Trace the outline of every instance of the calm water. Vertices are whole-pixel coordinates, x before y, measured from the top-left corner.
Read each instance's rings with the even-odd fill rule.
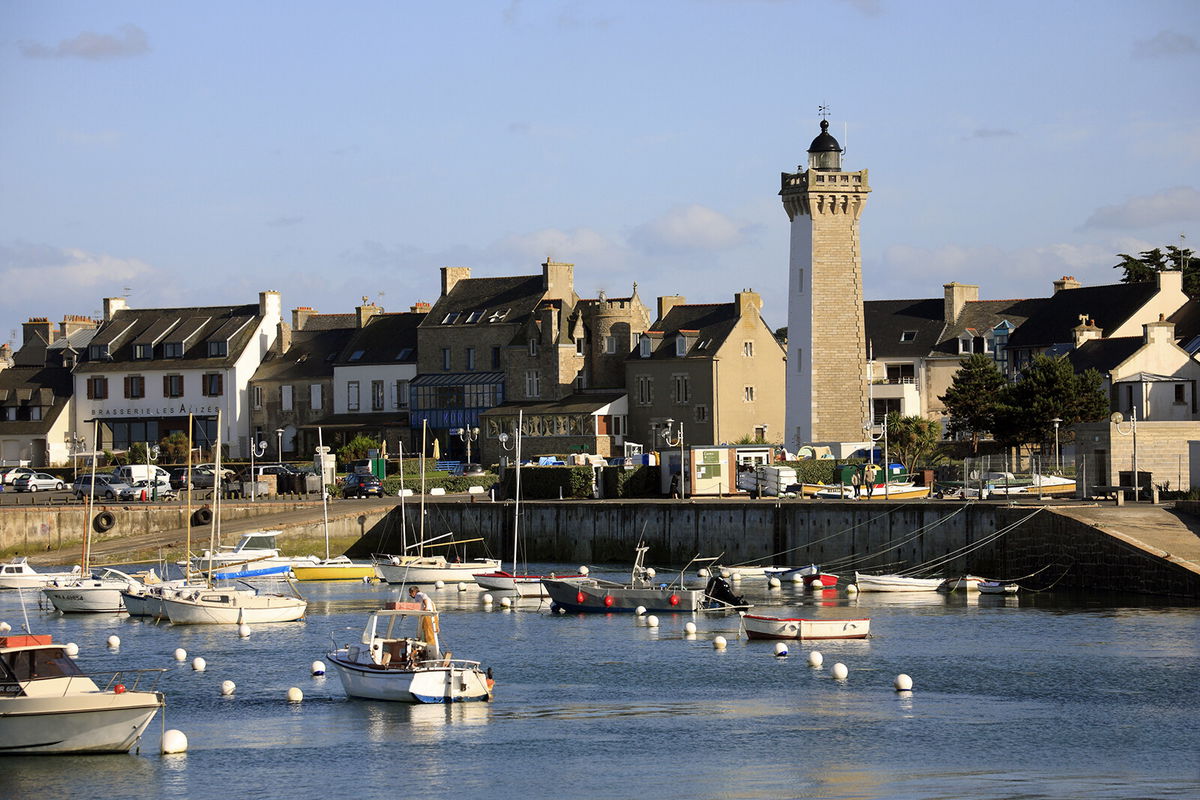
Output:
[[[325,655],[332,636],[342,643],[357,638],[368,611],[400,595],[397,587],[303,583],[311,608],[306,622],[258,627],[243,641],[231,628],[157,625],[121,616],[62,616],[30,607],[33,629],[80,644],[83,669],[168,667],[160,686],[167,695],[166,727],[183,730],[191,745],[185,756],[159,756],[160,721],[149,730],[139,756],[7,758],[0,762],[0,796],[50,798],[164,797],[550,798],[1196,798],[1200,787],[1200,609],[1126,596],[1027,595],[1015,598],[862,595],[855,601],[835,592],[816,599],[787,584],[781,591],[741,582],[760,613],[872,617],[872,638],[862,641],[793,644],[790,658],[776,659],[770,643],[739,640],[737,617],[700,617],[696,638],[684,637],[685,616],[661,615],[657,631],[622,616],[556,616],[526,600],[515,610],[483,610],[477,590],[432,592],[442,611],[445,642],[459,657],[479,659],[496,671],[497,696],[493,704],[414,706],[346,700],[336,675],[313,679],[308,666]],[[15,592],[0,593],[0,616],[18,629],[22,613]],[[914,693],[896,694],[891,681],[901,671],[913,676]],[[845,683],[832,680],[828,669],[839,660],[851,671]],[[291,685],[304,689],[304,704],[290,706],[283,698]],[[823,670],[806,665],[809,648],[825,654]],[[715,652],[710,641],[719,632],[731,642],[726,652]],[[220,683],[234,680],[236,696],[220,697]],[[206,673],[190,669],[194,655],[207,659]],[[113,632],[123,641],[116,653],[104,645]],[[178,646],[190,654],[183,665],[172,660]]]

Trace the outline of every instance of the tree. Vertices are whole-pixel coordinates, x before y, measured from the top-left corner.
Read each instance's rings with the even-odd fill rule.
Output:
[[[1196,264],[1191,249],[1167,245],[1165,253],[1161,247],[1143,251],[1136,256],[1122,253],[1117,256],[1123,260],[1113,268],[1125,270],[1122,282],[1129,283],[1147,282],[1154,280],[1157,272],[1167,270],[1179,270],[1183,272],[1183,290],[1189,297],[1200,298],[1200,264]]]
[[[338,459],[343,463],[366,458],[369,451],[381,449],[381,442],[363,434],[360,434],[337,451]]]
[[[977,353],[962,360],[947,392],[938,398],[944,403],[949,420],[947,431],[952,435],[970,433],[973,453],[978,452],[980,434],[992,431],[995,424],[996,412],[1003,392],[1008,384],[994,359],[987,354]]]
[[[1060,426],[1065,427],[1078,423],[1095,421],[1107,416],[1109,409],[1108,399],[1101,389],[1102,377],[1093,369],[1077,375],[1067,360],[1039,356],[1022,373],[1019,380],[1005,389],[998,407],[993,432],[997,439],[1012,446],[1040,444],[1052,440],[1055,418],[1061,419]]]
[[[160,441],[160,463],[175,464],[186,463],[187,459],[189,441],[187,435],[180,431],[175,431]]]
[[[896,412],[887,414],[888,457],[899,461],[911,472],[918,466],[929,466],[935,459],[941,437],[940,423],[918,416],[903,416]]]

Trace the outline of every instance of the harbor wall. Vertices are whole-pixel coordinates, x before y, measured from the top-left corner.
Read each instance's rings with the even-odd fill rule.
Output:
[[[852,564],[842,579],[852,580],[852,570],[892,572],[930,564],[929,572],[942,575],[980,574],[995,578],[1020,580],[1024,587],[1128,591],[1200,598],[1200,575],[1129,539],[1114,535],[1046,508],[948,502],[743,502],[694,500],[687,502],[527,502],[521,504],[522,560],[591,564],[631,564],[634,546],[642,539],[649,547],[647,565],[679,568],[696,556],[720,556],[721,563]],[[487,554],[508,561],[512,553],[512,503],[427,503],[426,535],[432,537],[454,530],[456,539],[483,539],[457,551],[465,560]],[[382,519],[348,552],[351,557],[366,557],[375,552],[400,552],[401,527],[399,507]],[[405,507],[404,541],[415,542],[420,522],[419,506]]]

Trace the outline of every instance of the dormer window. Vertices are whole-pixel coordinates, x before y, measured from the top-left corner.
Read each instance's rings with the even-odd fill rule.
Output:
[[[168,342],[163,344],[163,358],[183,358],[183,344],[180,342]]]
[[[539,351],[538,342],[537,338],[530,338],[528,342],[528,355],[532,357],[536,357]]]
[[[228,342],[225,340],[218,340],[214,341],[210,340],[208,344],[207,352],[209,357],[224,357],[228,355]]]
[[[465,323],[470,324],[478,322],[485,312],[484,310],[478,310],[470,312],[465,320]]]
[[[901,333],[899,342],[904,343],[911,343],[915,341],[917,335],[917,331],[911,330],[906,330]]]
[[[449,312],[444,317],[441,324],[445,325],[454,324],[458,319],[461,313],[457,312]]]
[[[350,356],[348,360],[352,362],[361,360],[365,353],[365,350],[355,350]]]
[[[137,360],[148,360],[153,358],[153,344],[137,344],[134,348],[134,358]]]
[[[641,336],[639,343],[639,354],[641,358],[649,358],[651,355],[651,339],[647,336]]]
[[[89,345],[89,360],[96,361],[111,359],[110,345],[106,344]]]
[[[968,335],[964,335],[959,338],[959,354],[970,354],[973,352],[972,347],[973,338]]]
[[[681,334],[676,337],[675,346],[675,355],[678,357],[682,357],[687,355],[688,347],[687,340],[684,335]]]
[[[412,348],[403,348],[398,353],[395,358],[396,361],[405,361],[410,359],[413,351]]]

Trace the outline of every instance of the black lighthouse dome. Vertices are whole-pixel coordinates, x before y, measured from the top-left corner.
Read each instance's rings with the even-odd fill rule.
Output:
[[[828,120],[822,119],[820,123],[821,132],[812,142],[808,150],[809,156],[809,168],[823,170],[840,170],[840,157],[842,149],[837,141],[828,131],[829,124]]]

